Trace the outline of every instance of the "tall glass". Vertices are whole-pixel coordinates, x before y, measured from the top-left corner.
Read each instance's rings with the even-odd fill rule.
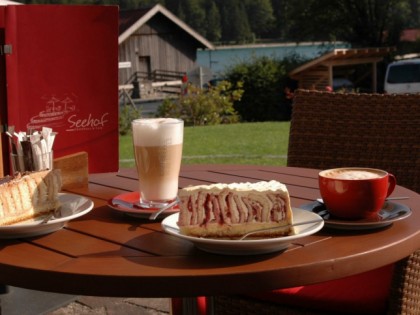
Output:
[[[144,208],[160,208],[166,206],[177,198],[178,190],[178,182],[182,156],[183,134],[184,123],[181,119],[167,118],[148,118],[133,120],[132,126],[134,153],[139,180],[140,206]]]

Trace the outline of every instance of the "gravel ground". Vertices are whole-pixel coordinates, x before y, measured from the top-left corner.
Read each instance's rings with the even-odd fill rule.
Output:
[[[110,298],[94,297],[80,296],[74,301],[54,311],[44,314],[47,315],[112,315],[122,314],[127,315],[161,315],[170,314],[170,299],[164,298]]]

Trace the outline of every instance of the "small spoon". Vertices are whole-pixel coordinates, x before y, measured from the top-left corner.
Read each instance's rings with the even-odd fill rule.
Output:
[[[378,214],[382,221],[387,220],[389,220],[398,217],[407,213],[407,211],[405,210],[398,209],[393,211],[387,212],[379,212]]]
[[[249,236],[256,233],[273,230],[282,228],[299,226],[302,225],[310,224],[319,223],[323,222],[325,220],[316,219],[318,220],[314,220],[299,222],[282,226],[274,227],[252,231],[245,234],[237,240],[243,240]]]
[[[154,220],[163,212],[171,208],[180,202],[179,198],[177,196],[176,199],[170,203],[165,206],[161,208],[156,212],[153,212],[149,217],[150,220]]]
[[[114,198],[114,199],[111,200],[111,204],[114,206],[122,206],[126,208],[135,209],[145,209],[136,203],[134,203],[126,201],[119,199]]]
[[[61,217],[61,207],[58,208],[48,214],[40,223],[41,224],[45,224],[49,222],[52,218],[54,218],[56,219]]]
[[[40,224],[44,224],[49,222],[50,219],[54,216],[54,212],[50,212],[40,223]]]
[[[385,199],[386,201],[395,200],[405,200],[410,198],[408,197],[403,196],[399,197],[389,197]],[[321,198],[317,198],[316,201],[320,203],[324,204],[323,199]]]

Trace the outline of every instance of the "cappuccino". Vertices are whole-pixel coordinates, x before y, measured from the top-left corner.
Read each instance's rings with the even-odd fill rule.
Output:
[[[386,175],[372,170],[354,169],[337,169],[323,174],[326,177],[337,179],[352,180],[358,180],[369,179],[380,178]]]
[[[378,217],[378,213],[384,204],[385,200],[393,191],[396,185],[396,181],[395,176],[383,170],[358,167],[354,168],[350,167],[348,168],[341,168],[325,170],[320,172],[318,177],[321,196],[330,214],[335,217],[342,219],[348,219],[352,220],[361,219],[372,218],[376,220]]]
[[[133,133],[133,142],[136,165],[139,178],[140,205],[144,207],[159,207],[176,198],[178,190],[178,180],[182,156],[183,130],[183,121],[171,118],[153,118],[151,119],[140,119],[132,121]]]

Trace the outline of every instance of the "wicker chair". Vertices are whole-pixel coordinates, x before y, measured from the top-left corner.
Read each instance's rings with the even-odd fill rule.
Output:
[[[295,95],[290,132],[288,156],[288,166],[323,169],[346,166],[373,167],[387,170],[396,176],[398,184],[420,193],[420,95],[345,94],[298,90]],[[392,278],[387,314],[391,315],[400,314],[420,314],[420,249],[411,255],[395,264]],[[326,314],[326,310],[320,311],[293,307],[264,301],[247,296],[214,297],[214,314],[283,314],[296,315]]]
[[[295,96],[289,141],[288,166],[293,166],[323,169],[345,166],[373,167],[387,170],[397,176],[398,184],[420,193],[420,95],[345,94],[298,90]]]

